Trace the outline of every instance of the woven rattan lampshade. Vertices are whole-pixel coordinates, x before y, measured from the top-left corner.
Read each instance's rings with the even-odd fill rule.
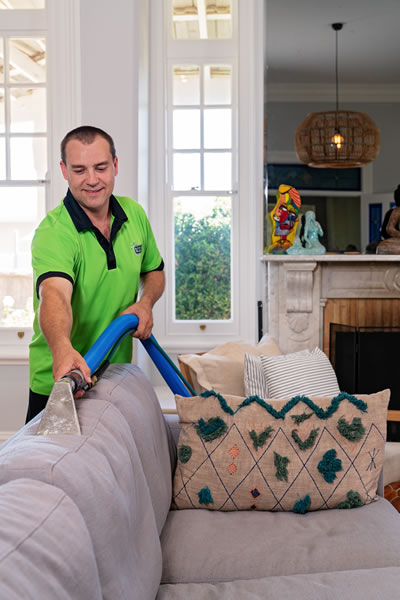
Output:
[[[380,132],[373,120],[365,113],[343,110],[310,113],[297,128],[295,136],[295,144],[297,155],[301,161],[312,167],[329,168],[343,168],[360,167],[374,160],[379,153],[380,145]],[[331,140],[338,130],[344,139],[340,148]]]
[[[336,39],[336,110],[312,113],[307,116],[297,128],[295,136],[295,145],[297,154],[300,160],[311,167],[330,168],[347,168],[360,167],[374,160],[378,155],[380,148],[380,132],[372,119],[364,113],[339,109],[338,60],[338,33],[343,27],[343,23],[333,23],[331,28],[335,31]]]

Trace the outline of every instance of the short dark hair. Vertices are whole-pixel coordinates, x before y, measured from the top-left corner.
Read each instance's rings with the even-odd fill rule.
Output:
[[[64,164],[66,163],[66,147],[69,141],[73,139],[76,139],[85,144],[91,144],[97,136],[104,138],[108,142],[113,160],[115,159],[116,153],[114,141],[110,135],[101,129],[93,126],[84,125],[76,128],[67,133],[63,139],[60,146],[61,152],[61,159]]]

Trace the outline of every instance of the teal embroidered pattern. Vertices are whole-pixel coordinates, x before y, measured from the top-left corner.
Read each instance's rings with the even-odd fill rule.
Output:
[[[363,501],[362,501],[359,493],[352,490],[350,490],[347,494],[347,501],[344,501],[338,504],[337,508],[340,509],[350,509],[365,505]]]
[[[178,451],[178,457],[181,462],[185,464],[189,461],[192,455],[192,449],[191,447],[186,445],[181,445]]]
[[[221,409],[231,415],[235,415],[243,408],[254,402],[261,406],[272,416],[277,419],[284,419],[288,412],[301,402],[307,405],[315,414],[319,419],[328,419],[337,411],[341,403],[346,399],[362,412],[367,412],[367,403],[346,392],[341,392],[333,398],[329,407],[325,410],[318,406],[310,399],[306,396],[296,396],[287,402],[279,412],[273,406],[257,396],[251,396],[245,399],[238,407],[235,412],[221,395],[212,390],[201,393],[201,396],[206,398],[213,396],[218,399]]]
[[[319,432],[319,428],[313,428],[309,435],[307,439],[303,441],[301,439],[297,433],[297,429],[294,429],[291,433],[293,439],[296,443],[299,446],[300,450],[306,450],[312,447],[314,444]]]
[[[309,507],[311,503],[311,499],[309,495],[307,494],[303,499],[299,499],[295,504],[293,508],[293,513],[303,514],[306,512]]]
[[[341,417],[338,422],[337,426],[338,430],[344,437],[350,441],[359,441],[365,434],[365,429],[359,417],[354,417],[351,424],[348,423],[344,417]]]
[[[212,396],[218,399],[219,402],[222,409],[223,410],[227,413],[231,415],[235,415],[233,410],[227,403],[224,397],[218,393],[212,390],[206,390],[208,391],[204,391],[201,395],[202,397],[207,398]]]
[[[290,461],[289,457],[284,457],[280,455],[274,451],[274,464],[276,468],[276,472],[275,474],[277,479],[281,481],[283,480],[288,482],[288,473],[287,466]]]
[[[376,500],[377,483],[383,463],[387,408],[391,391],[387,391],[356,397],[343,392],[334,396],[307,397],[299,395],[290,399],[274,400],[263,399],[253,396],[245,399],[232,395],[223,396],[215,391],[204,392],[201,398],[188,398],[178,395],[176,399],[181,429],[177,446],[177,463],[175,472],[172,507],[182,509],[202,509],[222,511],[251,510],[289,511],[302,514],[312,511],[338,508],[351,509]]]
[[[219,417],[214,417],[207,420],[206,422],[202,417],[194,426],[199,436],[206,441],[211,441],[219,437],[224,434],[227,429],[226,423]]]
[[[271,435],[274,430],[271,426],[268,426],[265,430],[258,435],[257,434],[254,430],[250,431],[249,430],[249,435],[253,443],[254,448],[257,452],[258,449],[263,447],[267,440]]]
[[[299,425],[312,416],[312,413],[300,413],[302,414],[295,415],[291,415],[291,417],[294,421],[296,425]]]
[[[199,503],[204,505],[208,505],[209,504],[214,503],[214,501],[212,497],[210,489],[207,487],[203,487],[198,493]]]
[[[337,454],[336,450],[332,449],[324,453],[323,459],[319,463],[317,468],[324,478],[326,482],[331,483],[336,479],[336,473],[342,470],[342,464],[341,460],[336,458]]]

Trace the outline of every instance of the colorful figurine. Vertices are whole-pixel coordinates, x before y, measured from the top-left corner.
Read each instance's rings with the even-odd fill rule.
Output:
[[[285,254],[292,245],[295,238],[298,221],[298,215],[301,204],[301,199],[299,194],[296,189],[288,185],[282,184],[276,194],[277,202],[274,208],[269,215],[272,223],[272,243],[268,248],[268,253],[275,254]]]

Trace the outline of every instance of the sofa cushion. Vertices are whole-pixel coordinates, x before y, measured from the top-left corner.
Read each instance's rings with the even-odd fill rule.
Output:
[[[281,399],[300,394],[309,396],[334,395],[338,394],[340,390],[335,372],[326,354],[318,348],[314,348],[311,352],[304,351],[278,356],[260,356],[265,383],[268,390],[269,398]],[[254,390],[261,398],[264,388],[260,386],[260,390]]]
[[[0,484],[22,477],[28,477],[52,484],[63,490],[75,502],[85,521],[92,539],[104,598],[129,598],[142,600],[155,597],[161,574],[161,551],[159,537],[149,488],[130,425],[120,410],[109,401],[115,394],[108,395],[110,383],[105,379],[97,383],[95,399],[89,393],[76,404],[82,432],[81,436],[68,435],[40,436],[35,435],[40,415],[1,446],[0,453]],[[120,386],[121,375],[110,370],[110,374],[116,389]],[[140,394],[140,385],[131,389],[131,394]],[[107,400],[101,400],[103,386],[106,391]],[[149,443],[150,452],[152,447],[150,438]]]
[[[0,598],[10,600],[55,600],[68,600],[75,598],[98,600],[103,598],[91,539],[83,517],[73,501],[60,489],[41,482],[27,479],[20,479],[3,484],[0,489],[0,521],[1,525],[0,548]]]
[[[400,567],[383,568],[366,570],[340,571],[328,573],[304,574],[248,580],[240,580],[213,584],[207,583],[168,584],[161,586],[156,600],[272,600],[282,600],[294,597],[298,600],[334,600],[350,598],[354,600],[377,600],[377,598],[397,598],[400,576]]]
[[[271,338],[266,336],[257,345],[252,345],[241,341],[225,343],[201,355],[196,354],[180,355],[179,360],[189,367],[194,389],[198,393],[211,389],[221,393],[239,395],[244,395],[244,357],[246,353],[253,354],[276,355],[281,353],[276,342]]]
[[[248,511],[224,512],[191,510],[171,511],[161,536],[163,555],[163,570],[162,583],[187,583],[206,582],[210,583],[304,573],[313,573],[360,569],[372,569],[380,567],[400,566],[400,521],[398,512],[382,497],[377,502],[352,510],[315,511],[301,515],[293,513]]]
[[[290,400],[265,401],[252,397],[245,399],[232,396],[224,397],[213,392],[205,393],[200,397],[175,397],[182,429],[178,444],[178,461],[174,479],[173,508],[200,508],[214,510],[279,510],[301,512],[331,508],[352,508],[375,500],[379,475],[383,465],[387,407],[391,391],[386,390],[379,393],[354,397],[343,393],[335,397],[296,397]]]

